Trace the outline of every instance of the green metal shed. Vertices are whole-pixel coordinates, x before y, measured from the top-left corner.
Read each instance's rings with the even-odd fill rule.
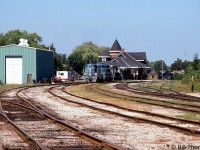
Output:
[[[34,81],[39,82],[44,79],[49,79],[52,77],[53,73],[53,51],[48,50],[22,46],[16,45],[12,45],[1,46],[0,49],[0,81],[4,84],[20,84],[31,83]]]

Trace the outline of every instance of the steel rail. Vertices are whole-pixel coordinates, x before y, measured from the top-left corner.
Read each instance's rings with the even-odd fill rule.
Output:
[[[18,135],[22,138],[24,142],[29,143],[27,144],[31,147],[34,147],[34,149],[39,150],[49,150],[48,148],[43,145],[39,142],[35,140],[27,133],[22,129],[18,127],[15,123],[8,118],[4,112],[1,104],[2,101],[1,96],[0,98],[0,113],[6,123],[10,124],[11,126]],[[0,92],[0,96],[2,95],[2,93],[10,91],[13,88],[9,88],[11,89],[4,90]],[[14,88],[13,89],[23,88],[24,87],[16,87]]]
[[[161,92],[162,95],[163,94],[165,93],[162,93],[161,90],[162,89],[175,93],[176,94],[168,95],[172,97],[177,97],[177,99],[181,98],[181,100],[189,101],[193,101],[200,102],[200,98],[198,97],[189,95],[174,91],[167,89],[162,88],[164,84],[167,84],[165,83],[164,82],[160,88],[160,90],[159,90],[155,88],[149,87],[150,86],[146,87],[141,87],[140,85],[140,88],[145,89],[146,88],[153,89]],[[155,82],[153,82],[148,83],[151,84]],[[143,91],[145,90],[140,90]]]
[[[154,93],[142,92],[138,92],[138,91],[134,89],[135,90],[130,89],[127,87],[128,88],[117,86],[118,85],[114,86],[118,89],[131,92],[134,92],[135,95],[135,93],[140,95],[142,94],[140,93],[149,95],[158,96],[164,98],[170,98],[168,97],[172,98],[173,97],[167,96],[169,97],[165,96],[158,95],[160,94],[155,92]],[[153,101],[158,102],[156,101],[160,102],[164,102],[163,103],[176,105],[183,106],[187,106],[195,108],[199,108],[200,110],[200,105],[188,104],[184,104],[170,101],[158,100],[150,99]],[[137,98],[139,97],[135,96],[133,97],[137,97]],[[173,98],[175,99],[177,100],[177,98]]]
[[[14,122],[10,120],[4,112],[2,108],[1,102],[0,104],[0,113],[6,123],[10,124],[11,126],[20,137],[31,147],[33,147],[37,150],[49,150],[49,148],[47,148],[47,147],[43,145],[39,142],[35,140],[27,133],[22,129],[17,126]],[[3,101],[6,102],[8,101]],[[1,101],[2,103],[2,100]]]
[[[126,148],[119,146],[115,144],[109,142],[100,138],[94,136],[74,126],[70,124],[55,118],[51,116],[45,112],[39,109],[28,101],[29,100],[22,97],[21,98],[18,94],[24,90],[20,90],[20,91],[17,95],[24,101],[26,102],[32,107],[39,113],[41,113],[47,118],[51,120],[57,124],[62,126],[68,129],[74,133],[78,136],[89,141],[91,141],[91,142],[96,144],[97,145],[105,147],[107,149],[121,150],[125,150]],[[52,86],[51,88],[53,88]]]
[[[84,99],[85,100],[93,102],[100,104],[104,104],[105,105],[114,107],[120,109],[126,110],[132,112],[136,112],[149,115],[154,116],[160,117],[162,118],[166,118],[172,120],[174,120],[182,122],[189,123],[197,125],[200,125],[200,122],[199,121],[191,120],[190,120],[179,118],[169,116],[155,113],[144,111],[134,109],[130,109],[122,106],[120,106],[106,102],[99,101],[89,98],[84,97],[79,95],[77,95],[68,91],[65,91],[64,89],[65,87],[61,89],[64,93],[68,94],[75,97]]]
[[[116,115],[122,117],[135,120],[141,121],[153,124],[162,126],[174,129],[176,129],[183,132],[191,134],[198,134],[199,136],[200,132],[199,130],[197,130],[190,129],[183,127],[177,126],[170,124],[165,123],[151,120],[143,118],[137,117],[126,115],[116,112],[99,108],[92,106],[79,102],[72,101],[67,98],[65,98],[61,96],[59,96],[55,94],[51,91],[54,87],[51,87],[49,91],[49,93],[50,93],[56,97],[60,98],[61,99],[65,100],[71,103],[77,104],[81,106],[87,107],[91,109],[100,111],[105,112],[107,113]],[[197,123],[196,121],[195,123]]]
[[[200,110],[189,109],[177,107],[172,106],[168,106],[164,104],[159,104],[155,102],[160,102],[157,100],[155,100],[151,98],[148,98],[136,96],[125,95],[123,94],[110,91],[105,90],[98,87],[100,84],[96,86],[96,87],[97,90],[92,89],[90,89],[90,91],[94,91],[93,92],[101,94],[103,93],[99,92],[100,91],[101,91],[105,92],[102,94],[105,95],[111,97],[120,98],[124,97],[123,98],[127,100],[135,101],[141,103],[147,104],[160,106],[163,107],[175,109],[179,110],[192,112],[199,113],[200,113]],[[142,101],[140,100],[139,100],[140,99],[145,100],[146,101]],[[133,98],[138,98],[138,99],[138,101],[137,99],[133,99]],[[111,95],[111,94],[115,94],[116,95]],[[153,102],[149,102],[152,101],[154,101],[154,104]],[[122,96],[122,97],[118,97],[121,96]],[[98,90],[98,91],[98,92],[96,91]],[[147,100],[148,100],[147,102],[146,100]],[[162,103],[164,103],[163,101]]]
[[[168,97],[185,101],[198,102],[200,102],[200,98],[198,97],[193,96],[184,94],[177,92],[171,91],[170,89],[170,92],[174,92],[170,94],[166,94],[162,92],[159,92],[155,93],[157,92],[147,91],[143,89],[147,88],[149,87],[140,87],[140,89],[127,86],[127,84],[123,84],[129,89],[134,90],[134,92],[138,92],[136,93],[140,94],[140,92],[147,93],[145,94],[151,95],[155,95],[159,97],[162,97],[167,98],[165,97],[169,98]],[[115,86],[120,88],[120,86],[117,86],[122,84],[119,84]],[[161,90],[156,90],[159,91]]]

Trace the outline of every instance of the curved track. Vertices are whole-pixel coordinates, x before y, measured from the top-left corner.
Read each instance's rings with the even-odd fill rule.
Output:
[[[149,95],[158,97],[167,98],[172,98],[177,100],[193,102],[200,102],[200,98],[198,97],[188,95],[177,92],[174,92],[170,90],[169,89],[167,93],[161,92],[161,90],[152,89],[157,91],[153,92],[151,91],[147,91],[148,87],[132,87],[127,84],[118,84],[117,83],[116,88],[120,89],[125,90],[136,93],[137,94],[144,95],[142,94]]]
[[[86,88],[87,90],[100,94],[105,95],[111,97],[118,98],[122,98],[124,99],[133,101],[146,104],[160,106],[162,107],[175,109],[185,111],[191,112],[200,113],[200,106],[196,105],[184,104],[180,103],[176,103],[168,101],[156,99],[152,97],[144,97],[131,95],[127,95],[115,92],[111,92],[113,91],[109,90],[110,91],[100,88],[101,84],[96,84],[92,85],[87,85]]]
[[[125,149],[101,139],[95,137],[87,133],[68,123],[62,121],[53,117],[41,110],[40,110],[28,101],[28,99],[22,98],[12,100],[4,98],[5,99],[1,99],[1,112],[6,121],[9,121],[24,140],[28,142],[30,146],[34,147],[34,149]],[[27,87],[18,91],[20,92],[30,87]]]
[[[71,100],[63,96],[58,96],[60,95],[53,93],[54,89],[57,89],[57,91],[59,87],[54,87],[50,88],[49,92],[53,95],[69,102],[77,104],[81,106],[87,107],[91,109],[116,115],[121,117],[128,118],[128,119],[141,121],[147,123],[163,126],[173,129],[179,130],[181,132],[185,132],[191,134],[200,134],[200,129],[199,131],[200,123],[200,122],[196,121],[189,120],[176,118],[171,117],[148,112],[135,110],[129,109],[122,107],[114,105],[109,104],[104,102],[101,102],[86,98],[81,97],[65,91],[63,87],[62,90],[62,91],[73,96],[78,97],[83,99],[82,101],[78,100]]]

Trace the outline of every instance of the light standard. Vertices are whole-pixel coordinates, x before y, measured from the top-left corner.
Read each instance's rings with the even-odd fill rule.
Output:
[[[162,66],[162,80],[163,78],[163,60],[161,60]]]

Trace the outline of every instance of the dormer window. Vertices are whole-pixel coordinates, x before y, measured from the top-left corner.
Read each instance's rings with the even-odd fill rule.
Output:
[[[106,60],[106,58],[104,56],[102,59],[102,62],[105,62]]]

